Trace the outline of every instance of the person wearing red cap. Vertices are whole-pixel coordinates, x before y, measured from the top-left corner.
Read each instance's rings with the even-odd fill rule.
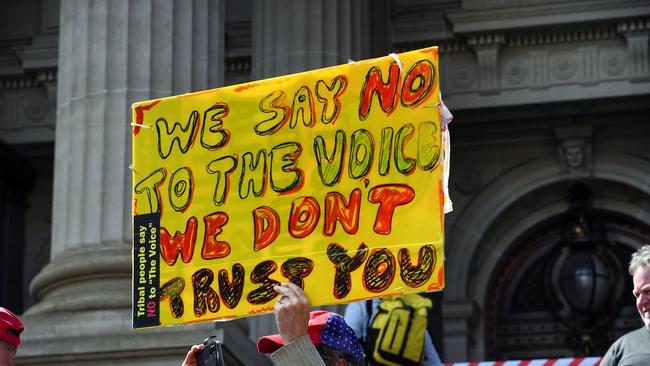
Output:
[[[24,328],[22,321],[12,312],[6,308],[0,307],[0,365],[5,366],[14,366],[14,358],[17,350],[20,344],[20,335]]]
[[[364,356],[362,348],[358,342],[357,336],[341,315],[325,311],[310,311],[311,305],[309,300],[301,288],[292,283],[283,283],[273,288],[280,296],[276,302],[274,308],[276,324],[280,333],[259,338],[257,346],[259,353],[270,354],[275,366],[359,366],[363,365]],[[203,345],[195,345],[188,352],[182,366],[196,366],[196,355]]]
[[[292,365],[358,366],[362,364],[364,357],[362,346],[358,343],[356,335],[341,315],[325,311],[309,311],[311,307],[309,300],[300,287],[292,283],[283,283],[273,289],[281,295],[275,305],[275,316],[279,334],[264,336],[258,340],[258,351],[265,354],[270,354],[275,366]]]

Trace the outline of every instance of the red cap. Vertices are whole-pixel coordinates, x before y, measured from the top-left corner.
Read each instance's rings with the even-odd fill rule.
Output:
[[[21,320],[12,312],[6,308],[0,307],[0,341],[4,341],[13,345],[17,348],[20,344],[20,334],[24,330],[24,326]]]
[[[322,343],[343,351],[358,360],[363,359],[363,352],[354,332],[340,315],[326,311],[311,311],[308,326],[308,334],[313,344],[318,344]],[[258,340],[257,346],[259,353],[272,353],[285,345],[279,333],[274,335],[264,336]]]

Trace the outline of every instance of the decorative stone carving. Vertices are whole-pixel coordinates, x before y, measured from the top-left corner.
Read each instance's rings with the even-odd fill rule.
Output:
[[[551,64],[551,69],[553,76],[559,80],[564,81],[572,78],[575,74],[577,70],[577,60],[575,56],[565,55],[559,55],[561,56],[552,57]]]
[[[14,92],[4,93],[0,98],[2,101],[2,112],[0,115],[0,130],[15,130],[20,129],[20,124],[19,120],[22,96],[23,95],[19,92],[12,91]]]
[[[646,32],[650,30],[650,18],[645,18],[643,19],[637,19],[624,21],[618,24],[617,29],[620,33],[622,33]]]
[[[487,9],[509,7],[513,7],[525,5],[533,5],[550,3],[554,2],[553,0],[549,1],[550,0],[464,0],[463,4],[465,8],[475,8],[479,9],[482,8]],[[554,1],[557,2],[557,0]]]
[[[492,34],[479,34],[473,35],[468,38],[468,45],[474,48],[477,56],[479,71],[479,87],[482,92],[498,92],[500,88],[498,74],[499,67],[498,62],[498,53],[500,46],[504,44],[505,38],[503,34],[497,33]]]
[[[524,60],[519,59],[517,60],[509,61],[504,67],[503,78],[507,83],[513,86],[516,86],[521,84],[528,78],[530,71],[528,64],[524,62]]]
[[[467,51],[467,45],[466,43],[456,39],[449,40],[443,41],[438,44],[439,48],[439,54],[447,53],[451,53],[462,52]]]
[[[596,83],[600,78],[599,72],[598,55],[598,46],[589,46],[585,47],[578,47],[578,54],[580,62],[579,65],[580,74],[579,75],[579,79],[582,84]]]
[[[566,139],[561,142],[560,149],[561,159],[565,168],[572,172],[582,172],[586,167],[586,163],[590,154],[590,146],[584,139],[576,138]]]
[[[454,68],[451,73],[452,75],[451,79],[454,86],[459,89],[467,89],[474,84],[474,82],[476,79],[476,74],[473,68],[465,65],[461,65]]]
[[[544,87],[548,87],[549,83],[549,50],[530,51],[530,56],[532,60],[533,66],[533,86],[539,88]]]
[[[612,51],[604,54],[601,61],[602,69],[606,75],[613,76],[617,76],[621,74],[625,69],[626,65],[623,53],[618,51]]]
[[[514,34],[507,37],[506,41],[507,47],[525,47],[534,46],[553,45],[563,43],[572,43],[581,42],[587,40],[594,41],[612,39],[618,38],[615,27],[607,25],[592,28],[572,29],[568,29],[561,31],[533,32],[535,33]]]
[[[7,132],[2,138],[8,142],[18,142],[24,143],[34,140],[42,141],[53,139],[53,134],[44,133],[48,136],[33,131],[54,131],[54,117],[56,94],[56,69],[41,69],[41,70],[0,78],[0,132]]]
[[[17,132],[22,130],[25,131],[31,128],[47,126],[53,127],[54,123],[51,117],[53,112],[50,101],[43,87],[32,87],[28,88],[7,90],[0,93],[0,130]]]
[[[628,58],[630,65],[629,70],[632,77],[640,77],[647,76],[650,71],[649,39],[650,33],[650,18],[622,22],[618,24],[618,31],[624,35],[627,41],[628,49]]]
[[[18,89],[29,88],[36,85],[36,80],[31,76],[22,76],[7,78],[0,81],[0,89]]]
[[[565,174],[570,178],[579,178],[587,175],[591,171],[592,161],[591,146],[592,126],[573,126],[565,128],[556,128],[555,133],[558,143],[558,153],[560,165]]]
[[[46,96],[36,97],[30,98],[25,100],[23,106],[23,113],[27,120],[28,120],[32,123],[38,123],[42,121],[47,118],[49,110],[49,103]]]

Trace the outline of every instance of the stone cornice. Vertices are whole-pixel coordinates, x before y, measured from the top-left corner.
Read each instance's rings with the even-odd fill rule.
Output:
[[[499,46],[505,43],[505,38],[503,34],[499,33],[489,33],[485,34],[477,34],[468,36],[467,41],[467,45],[474,47],[486,47]]]
[[[53,68],[39,71],[39,72],[6,77],[0,77],[0,90],[13,89],[20,89],[36,87],[49,82],[55,82],[57,78],[57,70]]]
[[[522,32],[510,34],[506,36],[506,45],[509,47],[515,47],[538,46],[552,44],[592,41],[611,39],[617,38],[618,34],[615,25],[594,26],[587,28],[569,28],[562,30],[551,30],[544,32]]]
[[[231,57],[225,59],[225,73],[250,73],[251,69],[251,60],[250,56],[244,56],[242,57]]]
[[[618,32],[623,33],[646,32],[650,31],[650,17],[647,17],[643,19],[626,20],[619,23],[617,27]]]
[[[538,104],[562,102],[575,102],[583,100],[641,96],[650,93],[650,83],[644,81],[631,83],[627,80],[613,80],[585,86],[578,84],[553,85],[546,90],[542,90],[530,88],[508,89],[503,88],[497,93],[482,94],[478,89],[468,93],[460,93],[453,91],[443,93],[445,104],[452,110],[461,110],[502,107],[511,107]]]
[[[488,45],[502,45],[508,48],[554,45],[565,43],[575,43],[606,40],[619,38],[621,34],[630,33],[647,32],[650,27],[650,20],[638,19],[622,21],[616,24],[608,24],[577,27],[567,27],[559,30],[555,29],[532,31],[521,30],[507,33],[468,34],[466,38],[458,38],[443,40],[436,42],[429,41],[425,42],[396,43],[394,48],[397,53],[436,45],[440,47],[440,53],[449,53],[464,52],[470,47],[480,47]]]
[[[455,40],[450,40],[442,42],[439,45],[440,50],[439,48],[440,53],[450,53],[463,52],[467,51],[467,43],[461,40],[453,39]]]
[[[553,26],[602,21],[637,17],[650,14],[650,3],[646,0],[622,0],[618,1],[604,0],[584,0],[561,3],[555,3],[528,5],[504,8],[472,10],[460,10],[447,12],[447,18],[451,21],[455,33],[460,34],[477,32],[510,30],[514,29]]]
[[[410,51],[434,46],[439,46],[439,54],[449,54],[461,52],[465,52],[469,49],[466,41],[462,39],[450,39],[452,40],[447,40],[436,42],[429,41],[425,42],[419,42],[397,43],[393,46],[393,51],[398,53]]]
[[[430,45],[430,39],[449,39],[454,37],[450,26],[444,17],[445,13],[450,10],[460,8],[460,2],[456,0],[440,0],[432,1],[409,0],[394,2],[391,16],[392,20],[392,43],[397,44],[429,42]]]
[[[0,44],[0,48],[7,49],[0,58],[0,76],[15,76],[23,74],[32,70],[55,69],[58,67],[58,36],[54,34],[52,35],[39,35],[34,37],[27,42],[23,40],[13,40],[4,44]]]
[[[58,43],[53,44],[50,43],[46,44],[34,44],[19,51],[18,54],[22,61],[22,67],[27,70],[30,69],[53,68],[58,67]]]

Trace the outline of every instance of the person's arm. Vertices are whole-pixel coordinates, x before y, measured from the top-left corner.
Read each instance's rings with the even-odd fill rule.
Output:
[[[358,339],[365,339],[367,321],[368,321],[366,308],[365,305],[366,300],[356,301],[358,302],[349,303],[345,309],[344,318],[346,322],[354,331]]]
[[[297,338],[279,349],[271,355],[274,365],[279,366],[292,366],[296,365],[315,366],[325,366],[324,361],[323,361],[308,335],[304,335]]]
[[[424,356],[423,366],[441,366],[442,363],[433,343],[429,333],[426,329],[425,332]]]
[[[285,345],[272,354],[271,357],[276,366],[293,365],[316,366],[325,366],[323,361],[308,335],[308,331],[309,313],[311,306],[310,302],[301,288],[290,282],[274,286],[274,290],[281,295],[275,303],[275,314],[276,324],[281,337]]]
[[[620,341],[617,341],[613,344],[612,344],[601,361],[599,365],[602,366],[617,366],[620,361],[621,356],[620,354],[619,347]]]

